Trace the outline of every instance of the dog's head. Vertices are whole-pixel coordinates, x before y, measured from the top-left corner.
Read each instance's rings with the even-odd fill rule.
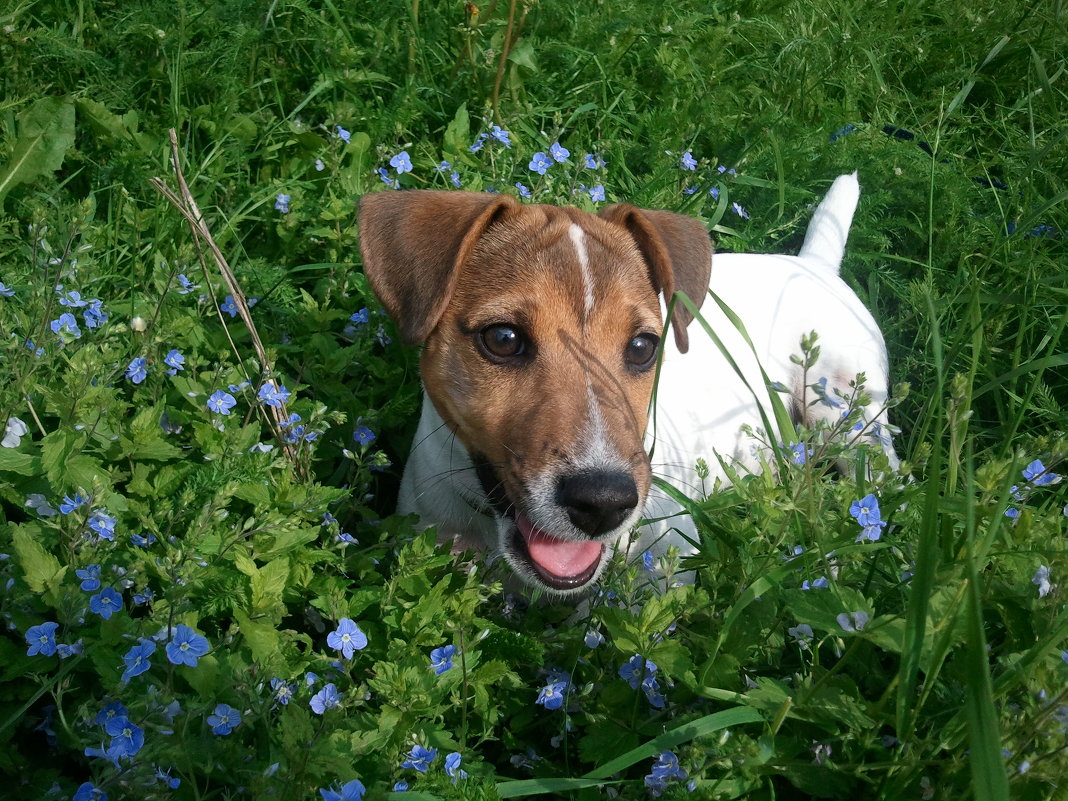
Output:
[[[469,192],[401,191],[364,196],[359,218],[364,269],[375,292],[409,344],[424,344],[421,361],[423,385],[439,414],[469,452],[483,488],[496,513],[499,541],[485,545],[500,548],[512,568],[527,582],[558,594],[578,593],[598,575],[616,539],[638,522],[652,480],[643,441],[662,327],[660,298],[681,289],[699,305],[708,287],[712,245],[701,223],[681,215],[615,204],[594,215],[572,208],[522,204],[508,196]],[[671,321],[678,350],[686,351],[689,313],[677,303]]]

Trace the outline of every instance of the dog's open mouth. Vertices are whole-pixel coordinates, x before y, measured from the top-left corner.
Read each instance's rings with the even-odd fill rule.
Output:
[[[515,552],[526,559],[537,574],[549,586],[558,590],[571,590],[584,586],[596,574],[604,552],[604,544],[596,541],[573,541],[556,538],[539,528],[523,514],[516,513],[513,535],[516,545]]]

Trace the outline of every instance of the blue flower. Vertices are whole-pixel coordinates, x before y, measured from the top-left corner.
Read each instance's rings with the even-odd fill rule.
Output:
[[[685,151],[680,159],[680,168],[686,170],[695,171],[697,166],[697,162],[692,155],[691,151]]]
[[[655,558],[652,552],[647,549],[642,555],[643,569],[650,572],[655,571]]]
[[[276,385],[274,381],[269,380],[261,386],[257,396],[261,402],[268,406],[279,408],[287,401],[291,394],[284,385]]]
[[[348,618],[342,618],[339,622],[338,628],[329,634],[327,640],[329,647],[341,651],[343,658],[350,660],[356,650],[361,650],[367,646],[368,642],[366,635],[362,632],[354,621]]]
[[[413,768],[418,771],[423,773],[427,772],[430,765],[436,758],[437,754],[437,748],[426,748],[422,745],[416,744],[406,756],[406,760],[401,763],[401,768]]]
[[[872,494],[868,494],[863,498],[852,503],[849,512],[857,521],[860,526],[864,527],[881,524],[880,510],[877,498]]]
[[[72,313],[67,312],[60,315],[60,317],[51,321],[50,326],[52,331],[59,336],[62,341],[67,341],[68,337],[76,339],[81,337],[81,333],[76,320]]]
[[[335,127],[336,136],[342,140],[347,144],[351,142],[350,141],[351,133],[339,125]]]
[[[666,789],[669,781],[686,781],[687,773],[679,764],[677,756],[673,752],[665,751],[658,755],[650,773],[644,778],[645,784],[651,795],[658,798]]]
[[[656,708],[664,708],[666,701],[660,690],[657,679],[650,674],[641,682],[641,688],[651,705]]]
[[[549,152],[552,158],[559,163],[565,162],[570,157],[570,151],[565,148],[558,142],[554,142],[550,147]]]
[[[60,297],[59,304],[71,308],[79,308],[87,305],[87,301],[83,300],[79,292],[74,290],[71,290],[64,294],[60,292]],[[57,292],[59,289],[57,286]]]
[[[453,667],[452,657],[454,656],[457,650],[455,646],[450,644],[445,646],[433,649],[430,655],[430,663],[427,668],[434,671],[436,675],[440,675]]]
[[[829,141],[833,143],[838,139],[842,137],[847,136],[857,130],[856,126],[852,124],[847,124],[830,135]]]
[[[87,566],[83,569],[75,569],[76,578],[82,579],[80,587],[83,591],[94,592],[100,589],[101,585],[100,577],[101,571],[101,565],[93,563]]]
[[[47,657],[55,654],[57,650],[55,639],[55,633],[58,628],[58,623],[49,621],[29,628],[26,632],[25,637],[29,647],[26,655],[31,656],[39,654]]]
[[[59,508],[61,513],[65,515],[70,513],[84,504],[89,499],[86,497],[79,493],[76,492],[73,499],[66,495],[64,497]]]
[[[81,639],[71,644],[57,643],[57,653],[60,659],[64,659],[83,653],[83,644]]]
[[[92,596],[89,601],[89,607],[92,612],[99,615],[106,620],[110,618],[115,612],[122,610],[123,606],[123,600],[121,595],[113,588],[108,586],[98,593]]]
[[[72,801],[107,801],[108,797],[103,791],[99,789],[91,782],[85,782],[78,787],[72,798]]]
[[[368,308],[364,307],[351,315],[350,321],[358,325],[366,324],[369,320],[369,312]]]
[[[126,717],[128,714],[128,710],[121,702],[113,701],[104,706],[97,714],[91,722],[92,724],[101,726],[106,725],[109,720],[120,717]]]
[[[130,380],[135,384],[143,382],[147,376],[146,358],[142,357],[135,357],[128,365],[125,372],[125,377]]]
[[[595,202],[603,202],[605,199],[605,191],[603,185],[599,185],[588,190],[591,199]]]
[[[310,699],[310,706],[314,713],[321,715],[328,709],[337,708],[343,698],[343,694],[339,693],[333,683],[328,683],[317,693]]]
[[[228,735],[237,727],[241,724],[242,720],[240,712],[232,707],[224,703],[218,703],[214,710],[214,713],[206,718],[206,723],[211,729],[213,734],[224,736]]]
[[[1050,580],[1050,568],[1042,564],[1035,573],[1032,579],[1032,583],[1038,587],[1038,594],[1040,598],[1044,597],[1053,589]]]
[[[89,306],[83,310],[83,319],[87,327],[95,329],[101,327],[108,319],[108,315],[99,299],[90,299],[88,302]]]
[[[877,522],[879,523],[863,527],[861,533],[856,537],[856,542],[868,541],[875,542],[881,538],[882,529],[886,524],[882,521]]]
[[[734,176],[737,174],[735,169],[731,168],[729,169],[723,165],[719,165],[716,170],[721,174],[725,173]]]
[[[179,294],[189,294],[200,287],[196,284],[184,274],[178,274],[177,278],[181,286],[182,287],[178,290]]]
[[[408,790],[409,786],[408,782],[402,780],[396,782],[392,788],[393,792],[404,792]]]
[[[531,190],[522,183],[518,181],[515,185],[521,197],[525,199],[530,199],[532,196]]]
[[[238,309],[235,301],[231,294],[227,294],[224,299],[223,303],[219,307],[221,312],[229,314],[234,319],[238,314]]]
[[[383,167],[384,168],[378,168],[377,173],[383,183],[392,188],[396,189],[400,187],[399,181],[392,177],[387,169]]]
[[[144,730],[129,721],[126,716],[112,718],[107,721],[104,728],[106,732],[112,739],[107,750],[111,757],[133,756],[140,750],[144,743]]]
[[[133,594],[133,600],[135,605],[145,604],[154,599],[154,594],[151,589],[146,587],[142,592]]]
[[[803,580],[801,587],[802,590],[825,588],[829,587],[829,581],[824,575],[811,582],[807,580]]]
[[[270,685],[273,692],[273,696],[274,700],[283,705],[287,706],[294,693],[294,688],[292,684],[280,678],[276,677],[270,680]]]
[[[413,171],[413,167],[408,151],[404,150],[391,158],[389,163],[396,171],[398,175]]]
[[[602,645],[605,641],[604,635],[599,630],[590,628],[586,632],[584,638],[584,643],[586,647],[592,649]]]
[[[181,780],[178,778],[170,776],[170,769],[165,771],[162,768],[157,766],[155,775],[156,779],[165,784],[171,789],[176,789],[181,785]]]
[[[869,615],[863,611],[848,612],[850,613],[843,612],[836,616],[836,620],[843,630],[849,632],[857,632],[862,631],[870,620]]]
[[[654,676],[658,669],[656,664],[636,654],[618,669],[618,675],[629,683],[632,689],[637,690],[646,676]]]
[[[530,170],[540,175],[545,175],[546,171],[552,166],[552,160],[543,152],[539,152],[535,153],[528,165]]]
[[[719,187],[714,186],[709,189],[709,194],[712,199],[718,200],[720,192]]]
[[[812,448],[807,448],[804,443],[792,443],[788,446],[792,453],[791,460],[793,464],[802,465],[807,464],[807,458],[813,454]]]
[[[491,130],[489,136],[502,144],[507,148],[511,147],[510,133],[497,125],[493,125]]]
[[[208,409],[213,412],[228,415],[230,411],[236,404],[236,399],[230,394],[222,390],[216,390],[209,398],[206,404]]]
[[[276,197],[274,208],[278,211],[284,214],[288,213],[290,210],[289,204],[291,199],[290,195],[285,193],[279,193]]]
[[[469,152],[474,153],[478,152],[483,149],[485,143],[489,135],[484,132],[479,134],[474,143],[469,148]]]
[[[449,161],[443,160],[435,167],[435,171],[443,173],[451,169],[452,165]]]
[[[605,163],[599,155],[589,153],[584,156],[584,164],[587,169],[598,169],[604,167]]]
[[[1035,486],[1043,486],[1055,483],[1060,480],[1060,476],[1048,471],[1041,460],[1034,460],[1023,469],[1022,474],[1025,480]]]
[[[0,296],[10,297],[15,294],[14,290],[8,287],[2,282],[0,282]]]
[[[450,180],[455,188],[460,188],[462,184],[460,175],[458,171],[453,171],[450,176]]]
[[[787,629],[787,634],[791,636],[796,643],[804,650],[808,650],[814,636],[814,632],[811,626],[802,622],[796,626]]]
[[[325,164],[321,158],[317,158],[314,163],[314,168],[315,166],[316,171],[323,171],[325,168]]]
[[[749,219],[750,217],[749,213],[737,202],[733,202],[731,207],[736,214],[744,219]]]
[[[196,633],[190,626],[179,624],[174,628],[172,636],[165,649],[168,659],[172,664],[196,667],[199,659],[210,651],[210,645],[205,637]]]
[[[333,788],[320,788],[319,791],[324,801],[362,801],[364,795],[366,791],[365,787],[359,780],[353,779],[337,789]]]
[[[171,349],[164,358],[164,363],[170,368],[166,371],[168,375],[176,375],[177,372],[184,369],[185,357],[176,349]]]
[[[125,666],[121,679],[125,685],[131,678],[146,672],[151,666],[149,658],[156,650],[156,644],[152,640],[141,638],[138,644],[130,648],[123,658]]]
[[[542,687],[535,701],[535,704],[542,705],[548,710],[555,710],[561,708],[568,686],[568,682],[564,681],[550,681],[546,686]]]
[[[93,511],[87,522],[87,527],[101,539],[105,539],[109,541],[114,541],[115,527],[117,520],[108,514],[106,509],[101,508]]]
[[[370,428],[361,424],[356,427],[353,437],[355,441],[361,445],[370,445],[376,438],[376,436]]]
[[[463,779],[468,776],[467,772],[460,767],[462,758],[460,753],[456,752],[452,752],[445,757],[444,767],[447,775],[451,778],[454,785],[458,779]]]

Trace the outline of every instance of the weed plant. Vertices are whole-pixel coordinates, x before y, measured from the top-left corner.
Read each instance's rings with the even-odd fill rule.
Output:
[[[650,798],[1064,799],[1068,713],[1066,423],[1068,11],[1060,2],[675,2],[316,2],[25,0],[0,7],[0,610],[0,760],[5,798],[68,799]],[[618,199],[702,217],[724,251],[792,251],[830,178],[857,169],[864,190],[843,273],[879,319],[888,340],[902,471],[890,472],[867,431],[852,432],[862,380],[849,397],[821,397],[816,341],[798,343],[816,402],[841,404],[844,437],[817,430],[759,432],[780,461],[761,476],[731,474],[688,502],[701,536],[699,556],[617,563],[585,607],[505,594],[500,567],[457,557],[390,511],[420,402],[415,352],[398,344],[359,269],[355,207],[362,193],[417,187],[495,191],[592,208]],[[160,187],[180,194],[169,158],[167,129],[174,128],[189,189],[238,284],[226,284],[210,252]]]

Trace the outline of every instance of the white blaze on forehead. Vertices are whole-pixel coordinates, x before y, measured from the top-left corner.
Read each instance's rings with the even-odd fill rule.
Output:
[[[581,227],[573,223],[569,227],[568,234],[576,250],[582,278],[584,291],[584,313],[587,319],[591,313],[594,305],[593,278],[590,271],[588,255],[585,244],[585,236]]]

